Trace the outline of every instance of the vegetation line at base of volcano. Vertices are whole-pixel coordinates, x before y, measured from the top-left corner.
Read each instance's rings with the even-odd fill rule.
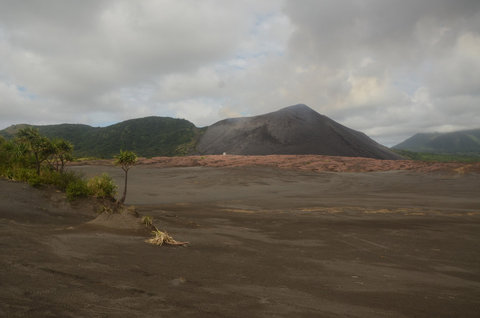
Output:
[[[449,162],[470,163],[480,162],[480,154],[450,154],[430,153],[416,152],[404,150],[394,149],[390,149],[394,152],[408,159],[412,160],[430,162],[441,162],[445,163]]]
[[[103,159],[112,159],[122,149],[128,149],[143,157],[166,156],[181,156],[195,153],[195,147],[199,137],[204,133],[205,128],[198,128],[192,123],[187,120],[153,116],[125,121],[106,127],[94,127],[78,124],[65,124],[40,126],[24,125],[15,125],[0,131],[0,136],[4,136],[7,140],[13,138],[18,131],[27,127],[36,128],[43,135],[49,138],[61,138],[71,143],[74,147],[73,156],[78,157],[91,157]]]

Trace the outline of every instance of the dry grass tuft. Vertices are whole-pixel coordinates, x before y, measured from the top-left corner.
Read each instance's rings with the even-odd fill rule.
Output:
[[[114,213],[113,209],[110,207],[106,205],[102,205],[97,209],[97,213],[100,214],[105,213],[110,214]]]
[[[149,216],[143,216],[141,222],[142,220],[142,222],[146,227],[150,229],[153,228],[153,221],[151,217]]]
[[[154,225],[153,220],[154,219],[149,216],[146,216],[142,217],[142,223],[148,228],[152,230],[153,237],[149,239],[145,240],[145,242],[155,245],[161,246],[165,244],[165,245],[178,246],[184,246],[190,243],[186,242],[181,242],[177,241],[171,236],[166,232],[161,231]]]
[[[165,244],[165,245],[180,246],[184,246],[190,243],[186,242],[181,242],[177,241],[171,236],[166,232],[163,232],[157,229],[156,229],[151,233],[155,236],[154,237],[146,240],[145,242],[155,245],[161,246]]]

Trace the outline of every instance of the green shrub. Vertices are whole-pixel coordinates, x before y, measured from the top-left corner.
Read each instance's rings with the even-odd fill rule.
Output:
[[[68,200],[72,201],[79,198],[86,197],[90,194],[86,181],[82,179],[78,179],[69,183],[66,189],[66,195],[68,199]]]
[[[96,197],[101,198],[108,198],[113,199],[116,193],[117,187],[112,178],[108,174],[104,173],[100,176],[96,176],[88,180],[87,184],[90,194]]]
[[[15,180],[15,169],[14,169],[10,167],[11,168],[6,169],[4,173],[4,175],[7,179],[14,180]]]
[[[83,179],[82,175],[71,171],[61,172],[53,170],[43,170],[41,177],[43,183],[53,185],[57,188],[62,191],[66,191],[69,184],[77,181]]]
[[[37,177],[35,170],[31,169],[25,168],[12,167],[8,172],[8,178],[12,180],[18,181],[29,182],[29,180],[35,177]]]
[[[83,180],[83,176],[77,173],[69,171],[65,172],[54,172],[57,177],[54,181],[55,181],[54,185],[62,191],[66,191],[67,188],[69,184],[78,180]]]
[[[33,187],[37,187],[37,188],[41,186],[42,185],[42,181],[40,177],[38,175],[34,174],[33,175],[29,177],[28,182],[29,185]]]
[[[31,179],[37,177],[36,173],[33,169],[21,168],[22,169],[18,169],[17,178],[17,180],[26,181],[28,182]]]

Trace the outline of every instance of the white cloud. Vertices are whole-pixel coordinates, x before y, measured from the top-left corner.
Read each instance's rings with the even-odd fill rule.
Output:
[[[221,107],[213,100],[189,99],[191,100],[183,100],[175,102],[169,103],[168,106],[174,113],[176,118],[190,119],[195,122],[201,127],[209,125],[212,117],[216,117],[218,113],[217,109]]]
[[[1,1],[0,7],[0,128],[19,122],[41,123],[72,122],[101,125],[131,118],[154,115],[183,117],[202,127],[228,116],[256,115],[293,104],[304,103],[346,125],[365,132],[378,141],[392,145],[417,132],[478,127],[480,86],[480,1],[450,0],[399,1],[367,0],[363,1],[305,0],[301,2],[291,0],[237,1],[150,0],[138,1],[117,0],[65,1]]]

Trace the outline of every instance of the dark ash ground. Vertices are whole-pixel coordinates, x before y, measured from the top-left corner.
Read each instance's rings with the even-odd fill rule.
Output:
[[[245,168],[164,168],[135,167],[131,170],[127,203],[135,205],[140,213],[154,217],[158,227],[167,231],[179,240],[192,242],[190,246],[182,248],[157,247],[144,243],[146,236],[140,232],[110,229],[84,224],[95,216],[89,204],[81,203],[72,207],[63,201],[63,195],[53,191],[37,190],[23,184],[0,181],[0,316],[5,317],[478,317],[480,306],[480,179],[478,174],[461,176],[450,174],[407,172],[335,173],[315,173],[256,167]],[[118,168],[102,166],[70,167],[90,175],[106,171],[121,183],[122,171]]]

